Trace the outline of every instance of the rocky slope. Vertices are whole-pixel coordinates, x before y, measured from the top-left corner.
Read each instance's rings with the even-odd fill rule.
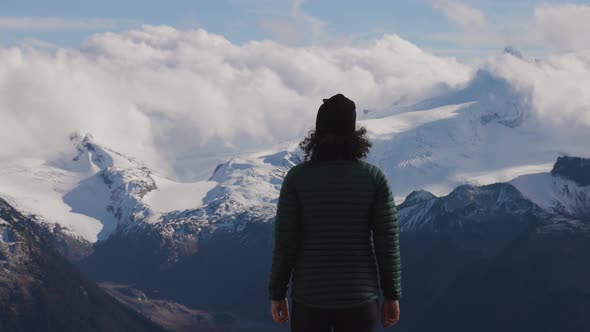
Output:
[[[88,279],[55,251],[40,233],[40,228],[36,223],[22,215],[4,200],[0,200],[0,331],[153,331],[164,331],[123,305],[103,291],[93,282]]]
[[[233,320],[231,315],[220,313],[209,313],[204,311],[194,310],[173,302],[155,298],[142,291],[129,286],[109,283],[99,285],[110,294],[129,307],[146,317],[150,317],[154,322],[170,331],[181,332],[190,332],[194,331],[207,332],[219,331],[231,327]]]

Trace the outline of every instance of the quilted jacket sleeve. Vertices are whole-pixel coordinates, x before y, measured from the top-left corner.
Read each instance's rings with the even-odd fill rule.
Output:
[[[401,269],[399,239],[399,229],[396,204],[387,179],[380,169],[378,170],[375,179],[376,188],[372,210],[372,222],[373,244],[378,266],[380,283],[384,299],[399,299],[401,296]]]
[[[280,300],[287,297],[288,284],[291,277],[291,273],[295,262],[300,238],[300,231],[298,225],[298,204],[293,179],[295,166],[286,173],[281,189],[277,205],[277,209],[274,227],[274,241],[272,257],[272,264],[268,287],[269,295],[269,299],[274,300]]]

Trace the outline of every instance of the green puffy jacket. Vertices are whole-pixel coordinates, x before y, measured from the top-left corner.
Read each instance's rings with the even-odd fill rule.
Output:
[[[341,308],[357,306],[379,298],[379,281],[384,299],[399,299],[401,295],[401,271],[397,211],[387,178],[378,167],[363,160],[352,161],[336,160],[313,163],[305,162],[292,167],[285,176],[278,201],[275,223],[272,265],[268,285],[270,300],[286,299],[289,280],[292,274],[291,298],[297,302],[320,308]]]

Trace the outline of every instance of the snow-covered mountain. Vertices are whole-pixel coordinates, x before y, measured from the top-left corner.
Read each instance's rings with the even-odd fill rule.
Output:
[[[30,159],[13,161],[4,167],[0,179],[1,195],[48,227],[57,222],[67,234],[92,243],[109,237],[114,232],[134,232],[147,227],[160,227],[162,231],[195,235],[201,231],[205,233],[212,228],[240,227],[231,221],[247,213],[251,219],[267,220],[276,201],[284,172],[299,161],[299,156],[286,151],[275,153],[262,152],[243,157],[236,157],[216,167],[207,181],[191,183],[179,183],[158,176],[141,162],[99,144],[89,135],[71,135],[74,154],[56,160],[46,161]],[[194,227],[197,232],[188,232],[187,227]]]
[[[453,229],[462,231],[471,230],[480,232],[486,236],[497,238],[496,234],[486,232],[487,223],[492,223],[494,228],[505,230],[517,226],[513,223],[498,228],[498,224],[504,222],[498,215],[534,215],[538,218],[545,220],[547,226],[556,229],[569,228],[590,234],[590,184],[587,179],[587,174],[590,174],[590,159],[563,156],[558,158],[551,171],[520,176],[506,183],[497,183],[481,186],[467,184],[459,186],[446,196],[438,197],[426,190],[417,190],[411,193],[403,203],[398,206],[400,213],[400,226],[403,231]],[[443,224],[436,222],[437,219],[454,215],[458,210],[469,210],[469,215],[457,215]],[[477,222],[464,223],[465,219],[478,215]]]
[[[544,128],[536,118],[530,91],[515,87],[508,81],[482,68],[466,86],[409,106],[392,108],[361,115],[359,125],[366,125],[375,145],[368,159],[382,168],[392,182],[393,192],[400,202],[415,189],[423,189],[444,196],[460,184],[488,184],[508,181],[520,175],[550,171],[556,157],[565,154],[583,156],[590,155],[586,140],[577,139]]]
[[[70,235],[91,242],[107,238],[116,228],[118,218],[125,218],[134,212],[135,201],[155,186],[154,181],[149,177],[150,171],[138,161],[124,156],[116,152],[93,143],[91,136],[71,135],[73,147],[71,154],[55,160],[22,159],[9,161],[2,169],[0,180],[1,195],[22,211],[37,216],[38,221],[44,224],[57,223],[64,227],[64,231]],[[124,203],[125,208],[119,206],[125,198],[131,200]]]
[[[509,182],[531,200],[543,208],[566,218],[585,220],[590,220],[590,159],[564,156],[559,158],[550,172],[546,172],[521,176]]]
[[[302,151],[297,148],[297,140],[257,152],[238,155],[210,170],[208,180],[190,183],[180,183],[158,175],[142,162],[102,145],[90,135],[75,134],[71,136],[72,152],[49,160],[29,159],[11,160],[0,164],[0,195],[56,234],[63,234],[88,244],[106,240],[112,235],[123,236],[127,234],[156,233],[165,247],[181,243],[186,256],[197,250],[197,243],[219,230],[239,231],[248,222],[267,221],[273,218],[282,178],[288,169],[302,160]],[[397,202],[416,198],[414,190],[421,189],[439,196],[447,194],[462,184],[482,185],[511,180],[522,175],[550,171],[556,157],[566,152],[572,155],[586,155],[590,153],[584,142],[572,142],[539,130],[531,114],[530,95],[513,87],[510,83],[485,70],[480,70],[466,86],[410,106],[389,108],[377,112],[359,113],[357,125],[367,127],[373,146],[367,160],[378,165],[389,178]],[[527,176],[513,182],[523,193],[532,195],[536,186],[546,182],[548,175]],[[565,207],[555,207],[568,210],[570,203],[562,202]]]

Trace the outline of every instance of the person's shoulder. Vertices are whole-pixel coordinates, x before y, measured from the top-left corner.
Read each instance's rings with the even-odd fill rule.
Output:
[[[360,159],[358,162],[359,166],[363,169],[370,173],[373,178],[377,178],[384,175],[381,169],[376,165],[365,160]]]
[[[302,169],[305,167],[305,163],[303,162],[298,164],[293,165],[290,169],[289,168],[286,174],[285,173],[285,178],[291,178]]]
[[[303,168],[306,165],[303,163],[298,163],[300,164],[296,164],[292,166],[289,170],[289,172],[296,172]]]

